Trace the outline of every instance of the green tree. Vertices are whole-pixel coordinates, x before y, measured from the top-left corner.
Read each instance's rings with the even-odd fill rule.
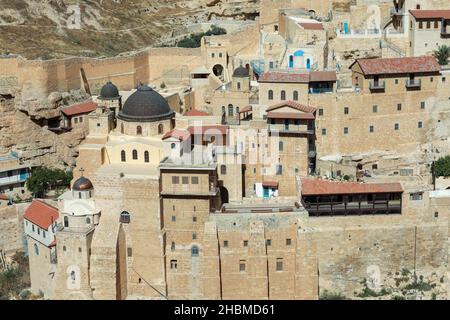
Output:
[[[205,36],[218,35],[222,35],[227,33],[225,29],[217,26],[213,25],[207,32],[195,33],[177,42],[177,47],[192,48],[197,48],[201,46],[201,39]]]
[[[447,156],[439,158],[434,164],[434,168],[436,177],[449,177],[450,175],[450,155],[447,155]]]
[[[448,64],[448,60],[450,57],[450,47],[446,45],[441,45],[443,46],[439,46],[438,49],[433,52],[433,56],[437,59],[439,64],[442,65],[446,65]]]
[[[65,186],[69,186],[70,182],[73,178],[72,172],[67,172],[63,170],[59,169],[55,169],[44,167],[38,167],[32,170],[31,177],[27,179],[26,184],[28,190],[36,197],[45,197],[48,191],[49,191],[56,187]]]

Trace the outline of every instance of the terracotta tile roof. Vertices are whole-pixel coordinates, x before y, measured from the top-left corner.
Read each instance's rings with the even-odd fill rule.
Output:
[[[286,112],[268,112],[267,117],[267,118],[274,119],[299,119],[310,120],[314,120],[315,118],[314,114],[310,113],[287,112]]]
[[[263,74],[262,74],[258,81],[264,83],[264,82],[268,82],[273,83],[271,82],[280,83],[308,83],[309,81],[309,74],[307,73],[301,73],[279,72],[267,72]]]
[[[441,68],[436,59],[430,56],[424,56],[420,57],[389,58],[365,59],[357,59],[350,67],[351,69],[355,62],[359,64],[362,70],[365,75],[399,74],[439,72]]]
[[[279,184],[278,182],[274,181],[263,181],[262,185],[264,186],[262,187],[278,188]]]
[[[324,28],[322,23],[299,23],[300,26],[307,30],[324,30]]]
[[[9,200],[9,197],[6,195],[2,193],[0,193],[0,200]]]
[[[27,220],[33,223],[46,230],[47,230],[50,225],[58,219],[59,215],[58,209],[54,207],[39,200],[33,200],[32,204],[26,209],[24,217]]]
[[[269,112],[287,106],[300,111],[307,113],[314,113],[316,110],[316,108],[310,106],[306,106],[296,102],[289,100],[290,101],[285,101],[274,105],[269,107],[266,111]]]
[[[90,100],[82,103],[77,104],[67,107],[61,109],[61,110],[65,115],[70,116],[78,115],[92,112],[96,109],[97,105],[96,103]]]
[[[361,194],[382,193],[389,192],[396,193],[400,193],[404,191],[400,183],[368,183],[346,182],[339,182],[316,179],[302,179],[302,196],[317,195],[327,195],[350,194]]]
[[[309,73],[305,73],[283,72],[266,72],[259,78],[258,82],[281,83],[298,83],[321,82],[330,82],[328,81],[336,82],[337,80],[336,71],[312,71]]]
[[[209,116],[209,114],[205,112],[199,111],[194,109],[189,111],[188,111],[184,113],[184,116]]]
[[[252,111],[252,106],[250,105],[248,106],[247,106],[243,108],[239,111],[239,113],[243,113]]]
[[[189,131],[185,130],[175,129],[171,131],[166,133],[162,138],[162,140],[164,140],[172,137],[177,139],[181,141],[183,141],[187,140],[190,136],[190,135]]]
[[[410,13],[417,19],[450,19],[450,10],[409,10]]]
[[[198,134],[208,134],[212,135],[220,133],[220,134],[225,135],[226,135],[229,127],[228,126],[220,125],[207,125],[203,126],[192,126],[187,129],[191,135]]]
[[[310,82],[336,82],[337,80],[337,76],[335,71],[313,71],[311,72],[310,73]]]

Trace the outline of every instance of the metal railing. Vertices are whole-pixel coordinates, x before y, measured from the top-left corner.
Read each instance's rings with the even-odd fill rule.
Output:
[[[376,81],[372,80],[371,82],[370,80],[370,84],[369,86],[370,90],[385,90],[386,85],[385,82],[386,81]]]
[[[419,79],[407,79],[405,83],[407,89],[408,88],[420,88],[421,86],[421,80]]]

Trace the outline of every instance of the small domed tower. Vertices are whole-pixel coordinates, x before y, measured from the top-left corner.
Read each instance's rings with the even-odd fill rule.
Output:
[[[249,91],[250,89],[250,75],[249,70],[241,65],[241,66],[234,70],[232,78],[232,87],[234,91]]]
[[[122,98],[117,87],[110,81],[108,81],[101,89],[100,94],[97,98],[99,106],[102,107],[113,110],[115,115],[117,115],[121,109],[122,107]]]

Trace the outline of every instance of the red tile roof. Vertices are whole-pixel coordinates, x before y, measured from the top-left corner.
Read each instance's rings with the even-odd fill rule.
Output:
[[[245,107],[240,110],[239,113],[243,113],[252,111],[252,107],[253,106],[249,105]]]
[[[205,112],[199,111],[194,109],[189,111],[188,111],[184,113],[184,116],[209,116],[209,114]]]
[[[296,102],[292,101],[288,100],[290,101],[285,101],[274,105],[269,107],[266,111],[268,112],[284,107],[290,107],[297,110],[307,113],[314,113],[316,110],[316,108],[310,106],[306,106]]]
[[[262,185],[264,186],[262,187],[278,188],[279,183],[275,181],[263,181]]]
[[[181,141],[183,141],[187,140],[190,136],[190,135],[189,131],[185,130],[175,129],[171,131],[166,133],[162,138],[162,140],[168,139],[168,138],[172,137],[177,139]]]
[[[297,119],[310,120],[314,120],[315,118],[314,114],[310,113],[287,112],[286,112],[268,112],[267,117],[267,118],[274,119]]]
[[[309,73],[305,73],[283,72],[267,72],[262,75],[261,76],[258,81],[264,83],[264,82],[275,83],[296,83],[323,82],[336,82],[337,80],[336,71],[312,71]]]
[[[366,59],[358,59],[349,67],[352,68],[355,63],[359,64],[362,70],[365,75],[399,74],[420,73],[430,73],[439,72],[441,68],[436,59],[430,56],[423,56],[421,57],[388,58]]]
[[[6,195],[2,193],[0,193],[0,200],[9,200],[9,197]]]
[[[70,116],[78,115],[83,114],[89,113],[95,110],[97,106],[96,102],[90,101],[85,101],[85,102],[77,104],[67,107],[61,109],[61,110],[65,115]]]
[[[324,30],[323,24],[321,23],[300,23],[298,24],[304,28],[304,29],[309,30]]]
[[[33,200],[32,204],[26,209],[24,217],[27,220],[33,223],[46,230],[48,229],[50,225],[58,219],[59,215],[58,209],[54,207],[39,200]]]
[[[220,125],[207,125],[203,126],[192,126],[187,129],[191,135],[198,134],[208,134],[212,135],[220,133],[220,134],[225,135],[226,135],[229,127],[228,126]]]
[[[268,82],[273,83],[271,82],[280,83],[308,83],[309,81],[309,74],[307,73],[300,73],[278,72],[267,72],[263,74],[262,74],[258,81],[264,83],[264,82]]]
[[[417,19],[450,19],[450,10],[409,10],[410,13]]]
[[[310,82],[336,82],[337,80],[337,76],[335,71],[313,71],[311,72],[310,73]]]
[[[402,193],[403,189],[400,183],[368,183],[346,182],[339,182],[316,179],[302,179],[302,196],[321,195],[355,194],[390,193],[388,192],[397,193]]]

